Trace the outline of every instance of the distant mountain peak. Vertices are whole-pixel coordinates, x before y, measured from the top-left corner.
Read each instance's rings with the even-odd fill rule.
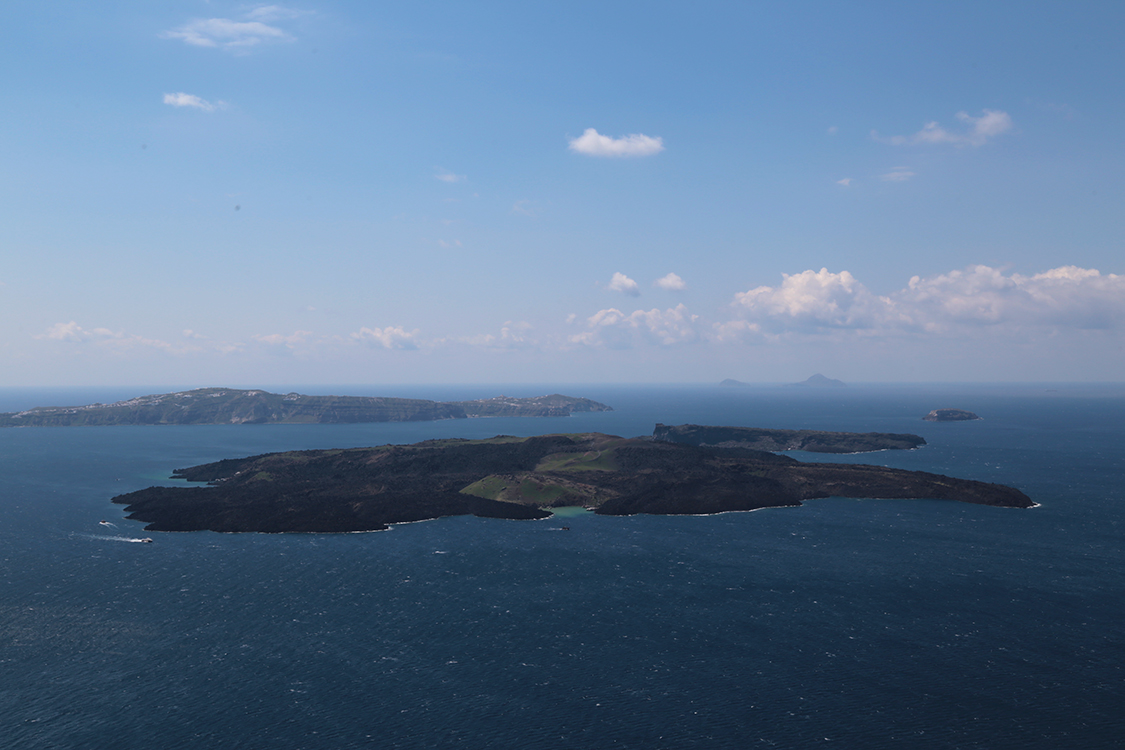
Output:
[[[811,376],[802,382],[791,384],[795,386],[806,387],[843,387],[847,385],[844,382],[836,379],[829,378],[819,373]]]

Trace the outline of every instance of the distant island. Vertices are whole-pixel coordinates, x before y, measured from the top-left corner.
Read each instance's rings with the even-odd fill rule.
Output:
[[[800,505],[803,500],[828,497],[945,499],[996,506],[1026,508],[1035,505],[1023,492],[1006,486],[927,473],[865,465],[804,463],[768,452],[739,448],[703,447],[651,439],[588,433],[522,437],[500,436],[485,440],[434,440],[413,444],[339,450],[297,451],[226,460],[174,471],[173,478],[209,483],[204,487],[151,487],[115,497],[112,502],[125,505],[128,518],[147,522],[146,531],[280,532],[345,532],[383,530],[391,524],[457,515],[512,519],[546,518],[551,507],[582,506],[604,515],[661,514],[706,514]]]
[[[741,381],[733,379],[728,378],[721,381],[719,385],[723,387],[741,387],[749,385],[748,383]]]
[[[743,448],[762,451],[783,451],[798,450],[810,452],[840,454],[892,450],[905,450],[914,449],[926,444],[924,438],[911,434],[881,433],[856,433],[796,430],[688,425],[671,426],[657,424],[653,436],[655,440],[707,447],[732,448]]]
[[[934,409],[921,419],[925,421],[938,422],[969,421],[982,419],[973,412],[957,409]]]
[[[545,417],[568,416],[575,412],[612,412],[612,407],[592,400],[555,394],[530,398],[500,397],[467,401],[439,402],[420,399],[344,396],[311,396],[295,393],[277,394],[264,391],[223,388],[202,388],[175,393],[144,396],[114,403],[67,407],[39,407],[20,412],[0,414],[0,427],[35,426],[180,425],[219,424],[325,424],[440,420],[480,417]]]
[[[827,388],[846,387],[846,382],[830,378],[818,373],[811,376],[804,381],[790,384],[795,387]]]

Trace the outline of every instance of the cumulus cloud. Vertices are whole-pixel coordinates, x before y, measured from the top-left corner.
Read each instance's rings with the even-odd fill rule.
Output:
[[[435,178],[441,181],[449,183],[453,183],[466,180],[468,176],[455,174],[451,172],[441,172],[435,175]]]
[[[1006,112],[993,110],[983,110],[981,117],[973,117],[963,111],[956,114],[958,119],[970,126],[970,131],[964,138],[972,145],[982,145],[989,139],[1012,130],[1013,125],[1012,120]]]
[[[274,5],[257,6],[244,14],[240,20],[224,18],[195,19],[180,27],[160,33],[161,38],[179,39],[192,46],[219,48],[243,52],[262,43],[294,41],[294,37],[282,29],[269,23],[296,18],[309,13]]]
[[[1115,329],[1125,326],[1125,277],[1068,265],[1030,276],[1007,274],[999,269],[980,265],[927,278],[913,277],[905,288],[886,296],[874,295],[849,272],[832,273],[825,269],[784,276],[780,287],[761,286],[736,295],[732,304],[737,319],[715,326],[720,339],[747,332],[776,333],[822,332],[843,329],[868,333],[927,333],[940,334],[1001,327],[1008,330],[1042,327],[1080,329]]]
[[[844,179],[837,180],[836,183],[845,187],[850,187],[851,181],[852,183],[852,178],[842,178]]]
[[[651,343],[667,346],[692,341],[698,338],[697,325],[699,317],[689,313],[684,304],[668,309],[637,310],[629,314],[615,308],[603,309],[585,320],[586,330],[568,337],[569,344],[622,349],[632,347],[634,335],[638,335]]]
[[[638,283],[634,280],[619,272],[615,272],[607,288],[612,291],[620,292],[632,296],[639,296],[640,292]]]
[[[419,348],[416,341],[418,330],[407,331],[401,327],[393,326],[388,326],[384,328],[371,328],[363,327],[357,332],[351,333],[351,338],[355,340],[381,346],[388,349],[397,349],[402,350]]]
[[[1006,112],[985,109],[979,117],[974,117],[963,111],[956,114],[956,118],[966,125],[968,129],[958,132],[953,132],[945,129],[936,121],[926,123],[921,130],[909,136],[900,136],[881,137],[875,130],[871,131],[872,138],[878,141],[895,145],[920,144],[944,144],[980,146],[995,137],[1011,130],[1014,126],[1011,118]]]
[[[1016,274],[1006,275],[999,269],[979,265],[926,279],[916,276],[911,279],[907,288],[897,295],[901,304],[910,308],[914,317],[933,330],[942,330],[956,324],[976,326],[988,325],[1049,326],[1089,329],[1115,328],[1125,323],[1125,276],[1112,274],[1102,275],[1098,270],[1064,266],[1031,276]]]
[[[659,137],[652,137],[642,134],[632,134],[618,138],[599,134],[595,128],[587,128],[581,137],[569,139],[569,148],[574,152],[596,157],[636,157],[653,155],[664,150],[663,140]]]
[[[734,305],[743,317],[757,322],[762,327],[790,329],[843,328],[864,328],[873,326],[887,315],[890,301],[885,298],[878,298],[870,292],[849,272],[833,273],[823,268],[818,272],[807,270],[795,275],[783,274],[783,281],[780,287],[761,286],[735,295]]]
[[[200,109],[207,112],[212,112],[219,108],[223,107],[226,103],[219,101],[214,104],[198,96],[181,92],[173,94],[165,92],[162,103],[177,107],[190,107]]]
[[[687,287],[683,279],[676,274],[671,272],[663,277],[658,279],[654,282],[654,286],[667,290],[682,290]]]

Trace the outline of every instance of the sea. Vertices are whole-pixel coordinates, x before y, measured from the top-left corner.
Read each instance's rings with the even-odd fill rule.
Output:
[[[777,386],[653,385],[367,386],[268,390],[453,399],[560,392],[604,401],[615,411],[558,418],[504,418],[385,424],[28,428],[0,429],[0,748],[214,748],[338,750],[342,748],[1117,748],[1125,745],[1125,385],[1121,384],[865,384],[824,390]],[[871,463],[1013,485],[1039,503],[1032,509],[1002,509],[949,501],[826,498],[795,507],[705,516],[602,517],[576,509],[537,522],[453,517],[354,534],[150,533],[109,501],[116,495],[169,481],[171,470],[215,460],[284,450],[368,446],[438,438],[596,431],[624,436],[649,435],[656,422],[917,433],[928,441],[922,449],[835,456],[793,453],[799,460]],[[105,402],[177,388],[0,389],[0,410]],[[934,408],[968,409],[981,421],[933,424],[920,418]]]

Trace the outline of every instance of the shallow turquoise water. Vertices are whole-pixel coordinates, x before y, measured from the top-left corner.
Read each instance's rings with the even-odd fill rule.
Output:
[[[226,748],[619,747],[1116,747],[1122,734],[1125,676],[1123,515],[1125,460],[1125,388],[1061,385],[864,388],[808,393],[779,388],[569,387],[562,391],[610,402],[618,411],[550,420],[501,419],[386,425],[14,429],[0,432],[0,746],[48,748],[218,747]],[[878,463],[1014,484],[1043,505],[1027,512],[947,502],[825,499],[794,508],[704,517],[576,517],[532,522],[454,518],[401,526],[387,532],[343,535],[161,534],[141,531],[108,498],[149,484],[176,468],[226,457],[280,450],[382,444],[438,437],[595,430],[626,435],[649,433],[655,421],[915,432],[930,441],[921,451],[803,459]],[[918,417],[937,407],[967,408],[986,417],[981,423],[929,424]],[[394,394],[445,399],[495,394],[471,389],[396,389]],[[29,406],[44,393],[0,392],[0,411]],[[138,395],[126,393],[50,393],[77,403]],[[120,542],[147,535],[154,544]]]

